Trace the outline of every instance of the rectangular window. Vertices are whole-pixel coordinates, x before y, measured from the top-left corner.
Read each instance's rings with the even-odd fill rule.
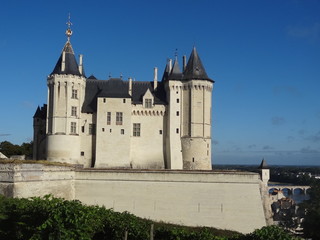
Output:
[[[123,121],[123,113],[121,112],[116,112],[116,125],[122,125]]]
[[[140,123],[133,123],[133,136],[138,137],[140,137],[141,125]]]
[[[179,116],[179,111],[177,111],[176,114],[176,116]]]
[[[178,135],[179,131],[179,128],[176,128],[176,132]]]
[[[89,124],[89,135],[95,135],[95,124]]]
[[[106,99],[104,97],[103,102],[106,103]]]
[[[72,89],[72,94],[71,98],[74,99],[78,99],[78,90],[74,89]]]
[[[152,108],[152,99],[145,99],[145,108]]]
[[[121,135],[124,135],[124,129],[121,129]]]
[[[179,103],[179,99],[176,99],[176,102]]]
[[[82,150],[81,152],[81,156],[84,156],[84,152]]]
[[[77,107],[76,106],[72,106],[71,109],[71,116],[77,116]]]
[[[162,135],[162,130],[159,130],[159,134]]]
[[[126,99],[123,99],[123,103],[126,103]]]
[[[71,134],[76,134],[77,133],[76,130],[76,122],[71,122],[71,126],[70,130]]]
[[[82,127],[82,133],[86,132],[85,131],[85,127],[83,125]]]
[[[107,112],[107,125],[111,125],[111,112]]]

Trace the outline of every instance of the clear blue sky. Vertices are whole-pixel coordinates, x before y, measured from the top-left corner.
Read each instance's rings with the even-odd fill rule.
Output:
[[[320,0],[270,0],[266,1],[232,0],[217,1],[213,0],[129,1],[72,1],[27,1],[7,0],[1,2],[0,15],[0,64],[1,68],[0,87],[0,141],[6,140],[18,144],[33,140],[32,118],[37,106],[46,103],[47,90],[46,85],[46,77],[53,69],[66,40],[65,33],[68,13],[71,13],[72,28],[74,33],[71,40],[76,54],[84,54],[85,71],[88,76],[92,74],[101,79],[106,79],[110,73],[115,78],[122,73],[124,78],[133,77],[137,80],[151,81],[153,77],[153,68],[157,65],[161,76],[167,57],[173,57],[176,47],[180,58],[183,54],[189,55],[195,44],[209,76],[216,81],[213,93],[213,164],[259,164],[264,157],[269,164],[320,165]]]

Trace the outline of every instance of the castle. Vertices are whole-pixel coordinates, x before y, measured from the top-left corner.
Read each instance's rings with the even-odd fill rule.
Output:
[[[25,197],[42,196],[49,194],[71,200],[76,199],[86,204],[104,206],[121,212],[126,211],[147,219],[191,226],[204,226],[235,230],[247,233],[270,223],[271,210],[268,195],[267,183],[269,178],[269,171],[264,161],[260,165],[260,173],[211,170],[211,98],[214,81],[208,77],[195,48],[194,47],[188,61],[183,57],[183,67],[181,72],[177,59],[168,61],[162,79],[158,81],[157,67],[154,71],[154,80],[149,82],[133,81],[130,77],[127,82],[120,78],[111,78],[107,80],[98,80],[94,76],[86,77],[83,67],[82,55],[77,63],[70,40],[72,34],[70,20],[66,33],[68,38],[56,65],[47,80],[48,96],[47,104],[37,110],[34,116],[34,158],[71,164],[55,164],[36,162],[8,163],[0,165],[0,194],[10,197]]]
[[[82,54],[78,64],[70,41],[72,33],[70,20],[66,31],[67,39],[60,56],[52,72],[47,79],[48,93],[47,104],[37,110],[34,116],[34,148],[33,153],[34,159],[44,159],[82,165],[88,168],[168,169],[203,170],[211,170],[211,98],[214,81],[208,77],[196,49],[193,49],[188,61],[183,56],[183,66],[181,71],[176,57],[172,64],[171,58],[167,63],[161,81],[158,81],[158,69],[154,68],[154,81],[133,81],[132,77],[126,81],[121,78],[110,78],[106,80],[98,80],[93,75],[86,77],[83,66]]]

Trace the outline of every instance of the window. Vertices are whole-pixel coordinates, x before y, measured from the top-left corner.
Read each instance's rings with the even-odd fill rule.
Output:
[[[106,99],[104,97],[103,102],[106,103]]]
[[[159,134],[162,135],[162,130],[159,130]]]
[[[84,156],[84,152],[82,150],[81,152],[81,156]]]
[[[121,135],[124,135],[124,129],[121,129]]]
[[[126,103],[126,99],[123,99],[123,103]]]
[[[70,130],[71,134],[76,134],[76,122],[71,122],[71,129]]]
[[[179,128],[176,128],[176,132],[178,135],[179,131]]]
[[[152,108],[152,99],[145,99],[145,108]]]
[[[105,130],[105,128],[102,128],[102,132],[106,131]]]
[[[179,103],[179,99],[176,99],[176,102]]]
[[[111,123],[111,112],[107,112],[107,125],[110,125]]]
[[[123,113],[121,112],[116,112],[116,125],[122,125],[123,121]]]
[[[89,124],[89,135],[95,135],[95,124]]]
[[[141,125],[140,123],[133,123],[133,136],[138,137],[140,137]]]
[[[177,111],[176,114],[176,116],[179,116],[179,111]]]
[[[81,129],[82,129],[82,133],[86,132],[85,131],[85,126],[82,126]]]
[[[78,90],[74,89],[72,89],[72,94],[71,98],[74,99],[78,99]]]
[[[77,107],[73,106],[71,108],[71,116],[77,116]]]

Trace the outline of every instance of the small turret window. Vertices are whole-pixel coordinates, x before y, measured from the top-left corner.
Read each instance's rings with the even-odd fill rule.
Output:
[[[71,122],[71,126],[70,131],[71,134],[76,134],[77,133],[76,128],[76,122]]]
[[[78,90],[74,89],[72,89],[72,97],[70,98],[74,99],[78,99]]]
[[[139,123],[133,123],[133,136],[136,137],[140,137],[141,131],[141,124]]]
[[[71,116],[77,116],[77,107],[76,106],[72,106],[71,109]]]

